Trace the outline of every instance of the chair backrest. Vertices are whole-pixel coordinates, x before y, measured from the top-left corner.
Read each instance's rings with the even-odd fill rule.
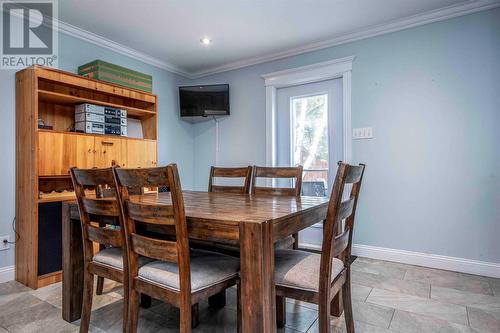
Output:
[[[347,164],[340,161],[335,180],[333,185],[327,213],[327,217],[325,222],[320,269],[323,274],[320,275],[320,288],[326,288],[330,291],[332,261],[334,257],[341,259],[346,267],[350,264],[353,231],[356,208],[361,186],[363,176],[365,168],[364,163],[357,166]],[[344,190],[350,188],[349,199],[342,201]],[[342,224],[345,219],[344,229]]]
[[[263,167],[253,166],[253,173],[251,193],[254,194],[265,194],[289,196],[300,196],[302,187],[302,179],[303,167],[301,165],[294,167]],[[294,179],[294,187],[276,187],[256,186],[256,182],[257,178],[286,179]]]
[[[129,259],[131,282],[138,274],[138,255],[155,259],[177,263],[179,267],[181,293],[187,295],[191,294],[189,247],[188,235],[182,190],[176,164],[171,164],[165,167],[131,169],[119,168],[113,168],[118,196],[124,225],[126,245],[126,252]],[[170,192],[171,202],[163,204],[148,202],[147,197],[137,200],[130,196],[129,190],[138,187],[162,187]],[[154,234],[141,235],[136,232],[136,222],[175,228],[175,241],[171,241],[160,238]]]
[[[93,257],[93,241],[102,245],[110,245],[116,247],[122,247],[124,243],[122,231],[120,230],[108,228],[109,225],[120,225],[120,215],[119,206],[116,196],[115,185],[112,168],[98,169],[85,169],[71,168],[70,172],[79,208],[82,233],[84,244],[84,255],[85,261],[90,262]]]
[[[248,193],[250,188],[252,172],[252,166],[244,167],[232,168],[220,167],[216,167],[212,166],[210,172],[208,190],[208,192],[219,192],[242,193]],[[242,186],[228,185],[214,185],[214,178],[244,178],[244,182]]]

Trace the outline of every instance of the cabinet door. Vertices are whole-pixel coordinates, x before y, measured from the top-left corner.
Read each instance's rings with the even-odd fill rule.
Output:
[[[69,175],[69,168],[76,166],[80,168],[92,168],[94,165],[94,137],[75,134],[48,132],[39,132],[38,162],[39,176],[46,176]]]
[[[127,165],[126,161],[127,153],[127,140],[118,138],[114,138],[102,137],[104,138],[95,137],[95,167],[101,168],[110,167],[114,165],[125,166]]]
[[[154,167],[157,165],[156,150],[156,141],[126,140],[128,141],[127,146],[127,167],[134,168],[143,167]]]

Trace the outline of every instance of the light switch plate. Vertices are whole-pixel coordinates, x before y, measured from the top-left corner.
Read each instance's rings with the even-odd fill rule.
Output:
[[[6,236],[0,236],[0,251],[4,250],[8,250],[10,246],[9,240],[9,236],[8,235]]]
[[[373,137],[373,131],[372,127],[366,127],[362,128],[354,128],[352,132],[352,138],[356,140],[363,139],[372,139]]]

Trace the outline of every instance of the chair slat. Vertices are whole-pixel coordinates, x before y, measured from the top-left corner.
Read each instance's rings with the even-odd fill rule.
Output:
[[[157,168],[140,168],[136,169],[118,168],[115,169],[117,174],[118,174],[121,185],[130,188],[156,187],[159,186],[169,186],[166,168],[159,167]]]
[[[140,255],[159,260],[167,261],[172,262],[178,262],[178,258],[177,251],[176,242],[157,239],[139,235],[137,234],[131,234],[131,240],[132,250],[136,253]]]
[[[345,179],[345,183],[347,184],[351,184],[359,182],[362,176],[364,169],[364,165],[355,166],[351,165],[350,165]]]
[[[133,220],[146,223],[158,224],[169,225],[175,225],[173,206],[169,205],[149,205],[145,204],[135,203],[128,201],[126,205],[127,212],[129,217]]]
[[[353,198],[350,199],[345,201],[341,203],[339,210],[339,220],[342,220],[348,217],[352,214],[353,209],[355,200]]]
[[[296,177],[301,176],[302,171],[302,167],[301,166],[297,167],[255,167],[255,177],[272,178],[298,178]],[[299,174],[299,167],[300,169],[300,175]]]
[[[80,169],[74,168],[73,171],[76,178],[79,184],[83,186],[96,186],[105,184],[112,185],[114,184],[113,174],[110,172],[110,168],[102,168],[104,169],[95,168],[90,170],[86,169]]]
[[[82,201],[85,211],[89,214],[99,215],[104,216],[112,216],[116,217],[119,216],[119,209],[118,204],[115,198],[101,198],[97,199],[84,197],[83,196]]]
[[[350,228],[347,228],[344,232],[339,235],[335,237],[333,247],[333,257],[335,257],[339,255],[345,251],[348,246],[349,241],[349,237],[351,230]]]
[[[123,240],[122,235],[120,230],[107,229],[93,226],[89,224],[86,225],[89,240],[101,244],[110,245],[114,247],[123,247]]]
[[[267,194],[271,195],[288,196],[295,196],[296,194],[296,189],[294,188],[282,188],[266,187],[262,187],[254,186],[254,194]]]
[[[235,178],[243,178],[247,177],[248,173],[251,172],[251,167],[231,168],[230,168],[213,167],[212,176],[213,177]]]

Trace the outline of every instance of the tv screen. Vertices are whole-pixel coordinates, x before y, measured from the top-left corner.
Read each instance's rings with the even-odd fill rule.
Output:
[[[180,105],[180,111],[181,117],[199,117],[220,116],[229,115],[229,84],[220,84],[218,85],[204,85],[179,87]]]

